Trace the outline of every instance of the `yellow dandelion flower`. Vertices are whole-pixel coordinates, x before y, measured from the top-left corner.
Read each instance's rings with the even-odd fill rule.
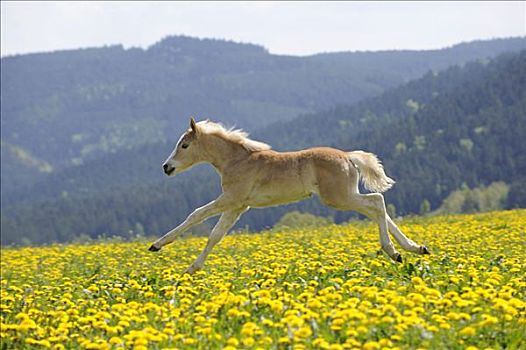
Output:
[[[459,334],[462,336],[473,336],[477,333],[476,332],[475,328],[468,326],[459,331]]]
[[[381,346],[379,342],[373,341],[368,341],[363,345],[363,349],[366,350],[376,350],[381,349]]]
[[[242,341],[243,345],[247,346],[248,347],[249,347],[255,344],[255,342],[254,338],[250,337],[245,337],[247,338],[243,338]]]

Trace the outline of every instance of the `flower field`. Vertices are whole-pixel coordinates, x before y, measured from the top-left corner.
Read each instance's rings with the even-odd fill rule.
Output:
[[[404,219],[398,225],[410,238],[428,247],[432,255],[420,256],[401,251],[404,257],[404,264],[395,264],[380,251],[377,227],[371,223],[357,222],[347,225],[228,236],[212,252],[203,270],[192,276],[180,274],[196,257],[206,242],[205,238],[180,239],[156,254],[146,251],[151,241],[127,243],[100,243],[88,245],[57,245],[34,248],[9,248],[1,250],[1,349],[368,349],[526,349],[526,209],[482,214]]]

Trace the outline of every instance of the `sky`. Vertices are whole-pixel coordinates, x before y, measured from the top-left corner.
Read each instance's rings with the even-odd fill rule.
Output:
[[[329,2],[156,2],[152,1],[144,2],[57,2],[1,1],[1,56],[8,55],[121,44],[127,47],[147,47],[169,35],[186,35],[203,38],[225,39],[262,45],[274,54],[306,55],[323,52],[398,49],[437,49],[472,40],[522,36],[526,36],[526,1],[510,2]]]

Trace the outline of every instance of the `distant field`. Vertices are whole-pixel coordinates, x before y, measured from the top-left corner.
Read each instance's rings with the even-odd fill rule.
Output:
[[[180,274],[195,258],[205,244],[206,238],[180,239],[157,254],[146,251],[151,242],[101,243],[93,245],[60,245],[36,248],[1,249],[1,349],[295,349],[526,349],[526,209],[473,215],[407,219],[399,222],[403,231],[414,240],[427,245],[433,255],[419,256],[403,252],[404,264],[395,264],[379,251],[377,226],[365,223],[250,235],[244,234],[227,237],[212,253],[204,269],[193,277]]]

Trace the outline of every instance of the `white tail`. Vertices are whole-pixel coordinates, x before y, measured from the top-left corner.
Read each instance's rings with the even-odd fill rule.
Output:
[[[367,189],[374,192],[384,192],[390,189],[395,182],[395,181],[387,176],[380,161],[375,154],[362,151],[355,151],[347,153],[352,161],[358,168],[360,172],[360,176],[365,187]]]

